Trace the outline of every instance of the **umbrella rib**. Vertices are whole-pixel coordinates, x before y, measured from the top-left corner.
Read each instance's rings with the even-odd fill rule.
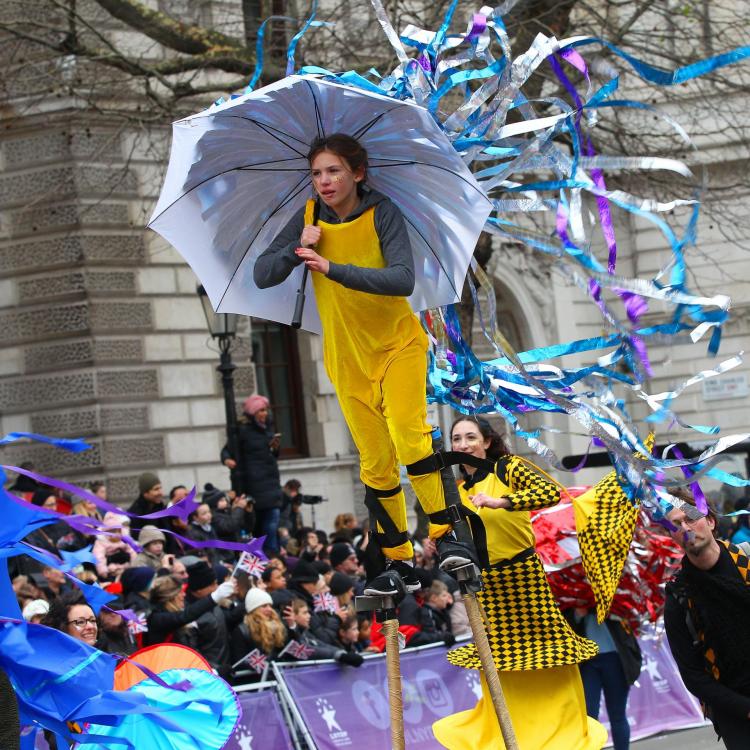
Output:
[[[426,237],[422,234],[414,223],[404,214],[404,219],[421,238],[426,246],[427,246],[437,262],[451,287],[455,295],[460,298],[461,296],[456,288],[453,284],[453,280],[440,259],[440,257],[432,248]]]
[[[305,158],[306,154],[296,148],[283,140],[273,133],[278,133],[303,145],[308,146],[305,142],[286,132],[265,123],[262,123],[250,117],[236,114],[229,115],[216,115],[216,117],[241,119],[256,125],[270,136],[281,143],[285,146],[299,155],[300,157]]]
[[[253,236],[238,263],[228,282],[224,292],[223,292],[216,309],[221,305],[232,283],[234,278],[239,270],[255,240],[262,229],[275,214],[297,196],[305,186],[305,179],[303,179],[295,187],[291,189],[286,198],[282,200],[270,214],[266,220],[257,230]]]
[[[236,171],[252,171],[251,167],[255,165],[242,165],[244,166],[234,167],[215,174],[208,177],[193,186],[188,190],[182,193],[177,197],[156,216],[152,218],[148,226],[150,226],[179,201],[186,197],[192,192],[214,179]],[[268,170],[271,171],[302,171],[304,170]],[[266,162],[261,164],[272,164],[278,162]],[[303,171],[307,173],[307,168]],[[288,160],[294,160],[295,158]]]
[[[458,178],[468,185],[473,188],[482,195],[486,199],[489,201],[483,190],[466,178],[452,170],[440,165],[424,162],[412,161],[410,162],[402,162],[390,164],[384,164],[371,166],[371,169],[381,169],[389,167],[408,166],[417,165],[444,171]]]
[[[309,81],[305,80],[305,84],[306,84],[310,92],[313,102],[315,110],[316,122],[316,126],[318,133],[318,137],[322,137],[326,135],[323,127],[322,116],[321,118],[318,102],[313,88]]]
[[[354,137],[358,140],[370,129],[382,118],[394,110],[399,108],[399,105],[397,105],[376,115],[370,122],[363,125],[360,129],[356,131]]]

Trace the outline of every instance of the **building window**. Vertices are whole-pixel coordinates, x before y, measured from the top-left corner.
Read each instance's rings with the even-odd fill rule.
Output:
[[[251,346],[256,373],[257,393],[269,397],[276,432],[282,433],[280,458],[300,457],[309,455],[304,414],[304,407],[296,331],[287,326],[264,320],[252,319]]]

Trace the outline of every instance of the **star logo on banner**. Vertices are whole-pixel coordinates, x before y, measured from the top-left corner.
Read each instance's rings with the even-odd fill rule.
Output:
[[[237,742],[241,750],[253,750],[252,745],[253,737],[249,729],[244,731],[236,737]]]
[[[657,661],[651,658],[647,658],[642,671],[647,672],[650,678],[654,681],[659,680],[664,680],[659,670],[659,665]]]
[[[321,717],[325,722],[329,732],[342,730],[335,717],[336,711],[328,701],[324,698],[321,698],[316,701],[318,711]]]

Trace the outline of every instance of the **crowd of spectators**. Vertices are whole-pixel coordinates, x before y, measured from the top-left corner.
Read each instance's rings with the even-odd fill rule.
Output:
[[[22,555],[11,561],[13,587],[26,621],[51,626],[104,651],[128,656],[141,647],[167,642],[186,645],[198,651],[217,673],[236,684],[261,679],[263,667],[278,659],[334,659],[342,665],[360,666],[364,653],[383,651],[384,641],[379,624],[354,610],[354,597],[364,590],[367,529],[350,512],[338,515],[330,532],[303,525],[301,483],[291,479],[284,487],[277,534],[263,546],[269,560],[251,575],[237,565],[240,553],[211,546],[211,542],[242,542],[268,527],[267,518],[258,517],[252,498],[206,485],[186,523],[174,515],[149,520],[138,517],[161,511],[184,498],[189,490],[177,485],[166,496],[158,476],[148,472],[139,476],[139,495],[124,513],[108,512],[102,515],[94,502],[74,503],[56,490],[29,484],[23,477],[11,490],[41,508],[95,518],[106,527],[106,533],[89,536],[74,531],[62,520],[29,534],[26,541],[53,554],[90,549],[90,557],[67,574]],[[451,645],[457,636],[470,631],[455,580],[437,568],[435,545],[427,538],[415,538],[417,570],[423,588],[400,603],[399,619],[407,647],[439,642]],[[102,587],[117,597],[95,614],[76,585],[77,580]],[[96,481],[89,490],[106,501],[106,486]],[[265,660],[250,662],[249,654],[262,655]]]

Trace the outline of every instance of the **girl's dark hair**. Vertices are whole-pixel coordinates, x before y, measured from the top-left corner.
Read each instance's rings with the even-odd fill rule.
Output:
[[[368,157],[366,149],[354,138],[342,133],[336,133],[331,135],[317,138],[312,142],[307,157],[310,164],[319,153],[326,151],[333,153],[344,159],[353,172],[357,171],[360,167],[364,168],[365,180],[367,176]]]
[[[188,489],[183,485],[179,485],[172,487],[172,488],[169,493],[169,500],[173,499],[175,494],[177,490],[182,489]]]
[[[490,439],[490,444],[486,451],[487,457],[493,461],[497,460],[500,456],[510,454],[510,451],[505,443],[503,438],[492,426],[486,419],[472,415],[473,416],[462,416],[458,418],[452,423],[449,434],[451,442],[453,432],[457,424],[466,421],[476,424],[481,434],[485,440]]]
[[[75,606],[79,605],[90,606],[79,589],[71,592],[67,592],[58,597],[54,598],[50,603],[50,608],[48,612],[44,617],[41,624],[67,633],[69,611]]]

